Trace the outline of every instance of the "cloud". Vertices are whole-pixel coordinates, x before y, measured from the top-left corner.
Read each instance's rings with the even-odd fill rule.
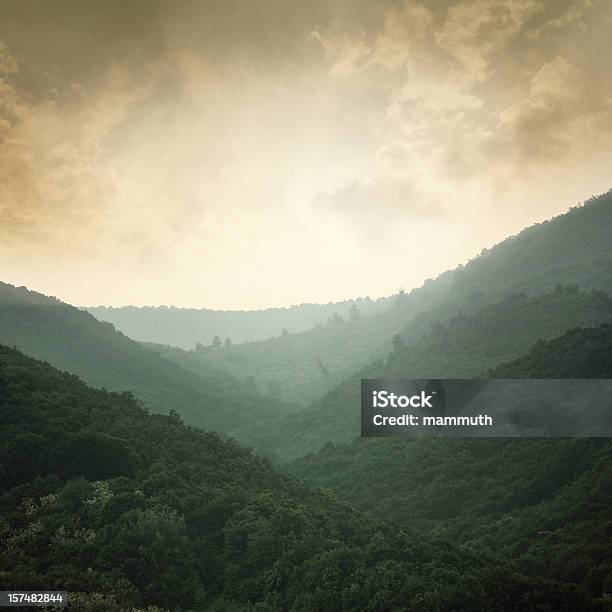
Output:
[[[407,180],[378,179],[355,181],[319,193],[314,200],[315,207],[327,214],[339,217],[351,224],[359,237],[376,243],[381,233],[385,233],[387,239],[397,230],[401,231],[404,223],[410,224],[425,221],[438,220],[443,213],[433,194],[421,193],[414,183]]]
[[[432,12],[421,3],[404,2],[397,5],[391,5],[384,15],[380,32],[369,32],[362,28],[356,33],[344,32],[339,35],[335,31],[325,32],[314,30],[312,35],[323,47],[331,61],[330,74],[334,76],[346,77],[374,68],[380,68],[391,71],[403,68],[417,50],[430,35],[434,17]]]
[[[436,33],[436,45],[447,52],[465,70],[467,82],[480,82],[487,78],[494,65],[495,56],[504,50],[507,45],[519,32],[533,14],[542,9],[542,4],[534,0],[476,0],[459,3],[449,7],[443,25]]]
[[[110,286],[113,269],[134,270],[134,275],[150,280],[134,283],[135,301],[160,294],[157,285],[183,278],[176,302],[200,303],[207,298],[206,286],[231,278],[245,288],[254,274],[275,288],[279,257],[290,270],[311,269],[303,250],[316,242],[318,262],[375,264],[358,251],[369,230],[393,234],[418,231],[423,245],[445,225],[449,238],[436,260],[441,267],[454,265],[471,250],[451,237],[468,226],[474,249],[555,211],[574,194],[593,193],[605,181],[612,124],[612,57],[608,33],[612,27],[612,5],[605,0],[381,0],[256,1],[168,2],[149,0],[94,2],[87,0],[58,7],[42,2],[34,13],[18,2],[7,3],[0,29],[0,272],[30,276],[46,262],[99,270],[99,291],[108,290],[119,302],[122,289]],[[362,274],[349,274],[342,289],[323,263],[318,275],[329,299],[358,292]],[[282,284],[269,303],[314,299],[297,281]],[[400,261],[407,253],[398,239],[389,248],[387,262]],[[419,282],[416,271],[403,285]],[[389,278],[398,271],[387,265]]]
[[[517,154],[534,162],[557,161],[566,157],[574,158],[575,154],[581,154],[605,133],[612,132],[612,107],[607,99],[604,86],[595,88],[581,72],[563,56],[557,56],[541,66],[529,81],[525,97],[499,112],[496,128],[489,138],[488,149],[500,155]]]
[[[357,32],[352,40],[346,32],[337,43],[318,34],[331,60],[330,75],[365,79],[369,70],[371,81],[388,92],[386,114],[396,148],[399,134],[403,135],[403,148],[430,165],[438,179],[470,179],[478,175],[490,177],[499,171],[503,175],[533,166],[539,173],[543,163],[569,163],[584,155],[611,125],[609,62],[601,64],[592,42],[599,40],[606,49],[609,45],[603,41],[612,13],[609,5],[583,0],[560,2],[528,0],[466,0],[432,10],[416,3],[406,3],[403,9],[390,9],[378,33]],[[379,70],[385,70],[386,78],[380,76]]]
[[[0,83],[0,210],[2,217],[0,232],[5,244],[11,244],[28,258],[50,252],[69,255],[99,248],[106,233],[117,229],[117,224],[105,222],[116,200],[116,179],[109,165],[105,143],[108,134],[125,117],[129,107],[140,95],[124,70],[117,68],[108,71],[94,99],[83,99],[75,83],[59,93],[52,89],[35,97],[19,86],[19,63],[13,58],[11,75]]]

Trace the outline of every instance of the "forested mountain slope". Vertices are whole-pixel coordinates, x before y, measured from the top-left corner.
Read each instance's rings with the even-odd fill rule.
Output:
[[[564,580],[581,585],[595,595],[612,592],[612,439],[501,439],[459,440],[437,439],[404,440],[374,439],[336,446],[328,445],[318,453],[304,457],[289,464],[289,471],[313,485],[329,488],[372,516],[383,516],[404,524],[408,521],[421,531],[464,544],[471,550],[497,554],[517,561],[522,571]],[[538,342],[525,356],[491,370],[488,376],[514,378],[612,378],[612,324],[593,328],[576,328],[555,339]]]
[[[163,357],[174,361],[182,367],[198,373],[213,368],[221,368],[240,380],[246,382],[260,394],[303,406],[320,397],[358,369],[375,358],[385,356],[389,351],[389,339],[404,327],[417,311],[406,304],[398,304],[387,312],[353,321],[336,320],[325,325],[299,334],[289,334],[279,338],[220,348],[189,351],[156,345],[150,347],[158,351]]]
[[[540,339],[526,355],[510,362],[499,365],[488,372],[490,378],[612,378],[612,324],[603,324],[594,328],[578,328],[570,329],[561,337],[546,341]]]
[[[0,342],[10,346],[15,346],[28,355],[48,361],[56,367],[78,375],[92,385],[120,391],[129,390],[155,410],[175,409],[192,423],[204,425],[214,430],[225,431],[290,409],[274,399],[265,400],[213,365],[195,374],[165,359],[114,329],[111,324],[99,322],[91,315],[60,301],[26,289],[0,283]]]
[[[579,290],[577,285],[567,286],[558,284],[552,292],[529,297],[524,293],[512,295],[501,301],[484,307],[467,315],[460,311],[452,317],[443,322],[434,319],[426,326],[421,327],[420,332],[427,332],[411,345],[396,339],[394,350],[389,359],[385,376],[390,377],[471,377],[503,361],[507,361],[524,353],[535,341],[553,338],[576,326],[592,326],[612,321],[612,300],[605,292],[594,290],[587,293]],[[417,334],[418,324],[417,320],[410,327],[410,333]]]
[[[355,321],[330,323],[310,331],[237,346],[189,352],[172,351],[159,347],[163,355],[196,372],[218,365],[238,378],[251,381],[261,393],[271,392],[286,401],[305,405],[318,399],[356,371],[387,355],[392,348],[391,337],[400,333],[408,345],[418,341],[431,326],[446,325],[460,314],[469,315],[512,296],[535,296],[551,292],[559,284],[567,286],[577,285],[581,291],[599,290],[612,293],[612,192],[608,192],[551,220],[530,227],[481,254],[465,265],[444,273],[408,294],[395,296],[394,307],[385,312]],[[471,372],[492,364],[473,362]],[[500,358],[509,358],[513,354],[503,353]],[[523,344],[515,354],[527,348]],[[546,325],[540,316],[537,323]],[[576,321],[575,325],[592,323]],[[567,328],[553,330],[560,333]]]
[[[507,239],[455,271],[452,287],[445,299],[446,302],[469,301],[485,299],[492,302],[517,292],[526,292],[530,295],[548,292],[559,283],[566,285],[576,284],[583,290],[598,289],[612,294],[612,253],[610,249],[610,241],[612,234],[612,189],[578,207],[573,207],[566,213],[544,222],[528,227],[516,236]]]
[[[360,379],[368,378],[473,377],[500,363],[517,357],[526,351],[537,341],[553,338],[576,326],[592,326],[612,321],[612,300],[601,291],[581,292],[574,286],[567,287],[559,285],[551,293],[529,297],[524,294],[516,294],[497,303],[486,306],[470,315],[458,312],[444,323],[430,320],[420,328],[421,336],[412,343],[396,338],[394,348],[385,362],[379,361],[371,364],[343,382],[323,397],[301,412],[264,421],[237,435],[259,446],[273,449],[281,458],[292,457],[319,449],[326,441],[349,441],[360,433]],[[416,338],[419,317],[411,324]]]
[[[569,612],[604,609],[602,604],[572,584],[518,574],[510,563],[412,533],[382,521],[367,518],[331,496],[275,472],[268,463],[230,441],[183,425],[177,417],[149,414],[128,394],[116,394],[90,388],[76,378],[26,357],[17,351],[0,346],[0,577],[4,589],[68,589],[70,608],[82,610],[113,610],[152,606],[163,609],[294,611],[337,610],[462,610],[521,611],[529,609]]]
[[[271,308],[259,310],[220,310],[188,308],[180,308],[172,306],[146,307],[89,307],[85,309],[100,320],[113,323],[116,328],[135,340],[175,346],[185,349],[193,349],[196,343],[210,346],[215,335],[223,341],[228,337],[234,344],[261,340],[280,336],[284,328],[291,333],[302,332],[324,323],[336,313],[348,321],[352,309],[357,308],[362,317],[386,311],[393,306],[393,297],[374,299],[367,298],[324,304],[303,304],[282,308]]]

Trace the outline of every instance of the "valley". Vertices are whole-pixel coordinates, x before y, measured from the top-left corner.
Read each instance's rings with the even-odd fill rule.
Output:
[[[421,609],[425,594],[432,609],[478,609],[525,610],[541,602],[545,610],[605,610],[612,578],[610,538],[612,444],[606,439],[413,439],[359,439],[359,391],[361,378],[476,377],[612,378],[612,309],[607,252],[612,218],[612,195],[608,193],[542,226],[531,228],[468,263],[412,291],[383,312],[258,341],[189,351],[173,346],[137,342],[82,310],[22,287],[0,285],[0,375],[2,422],[0,449],[3,550],[0,556],[0,573],[7,584],[36,588],[36,575],[52,587],[70,589],[86,609],[97,609],[91,589],[106,593],[100,605],[156,606],[171,609],[256,609]],[[133,559],[142,553],[164,569],[142,573]],[[517,597],[503,598],[510,583]],[[82,574],[83,562],[94,572]]]

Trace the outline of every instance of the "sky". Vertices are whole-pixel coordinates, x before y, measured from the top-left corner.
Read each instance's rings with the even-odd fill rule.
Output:
[[[612,4],[607,0],[241,0],[56,0],[0,0],[0,280],[59,297],[76,305],[154,305],[246,309],[387,295],[417,286],[531,224],[546,219],[612,187]]]

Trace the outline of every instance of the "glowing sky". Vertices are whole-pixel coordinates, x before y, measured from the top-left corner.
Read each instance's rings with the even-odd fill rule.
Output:
[[[136,1],[132,0],[0,0],[0,280],[32,288],[80,305],[165,304],[226,308],[250,308],[388,294],[415,286],[528,225],[549,217],[612,186],[612,3],[607,0],[484,0],[423,2],[359,0]]]

